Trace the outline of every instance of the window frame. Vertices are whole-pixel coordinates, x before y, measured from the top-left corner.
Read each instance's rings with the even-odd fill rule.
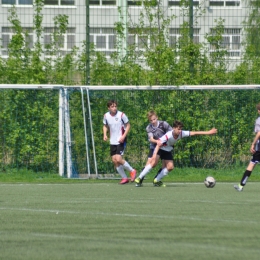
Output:
[[[90,30],[90,37],[93,37],[90,42],[92,43],[90,44],[94,44],[95,48],[96,51],[104,53],[106,57],[107,56],[108,57],[117,50],[116,45],[117,41],[116,36],[117,38],[117,34],[115,28],[111,27],[91,27]],[[105,43],[105,47],[97,47],[97,38],[99,37],[105,37],[105,42],[100,42],[102,43],[100,44]],[[113,43],[109,40],[111,36],[115,38],[114,39]],[[108,31],[111,30],[111,32]],[[111,43],[112,43],[112,45],[110,45]]]
[[[221,50],[226,50],[228,54],[228,55],[225,56],[229,58],[239,59],[241,58],[242,48],[242,43],[241,41],[242,37],[241,32],[242,34],[242,28],[238,28],[232,27],[234,28],[224,28],[224,32],[222,35],[222,39],[223,43],[221,41],[220,45],[226,46],[228,43],[229,47],[227,48],[221,48]],[[214,49],[212,49],[210,43],[209,46],[209,53],[213,53],[214,51]],[[235,38],[239,38],[239,42],[234,42]],[[233,47],[237,45],[238,45],[238,49]],[[225,39],[229,39],[229,41],[223,41]],[[212,28],[210,28],[210,32],[212,33]],[[231,54],[236,54],[234,53],[238,53],[238,55],[233,55]],[[235,32],[235,31],[239,30],[239,32]],[[234,32],[232,32],[233,29]]]
[[[63,40],[63,47],[59,46],[59,48],[62,54],[65,55],[71,52],[76,45],[76,38],[77,36],[76,31],[76,27],[68,27],[65,33],[62,34]],[[43,46],[44,52],[47,56],[51,56],[47,54],[49,50],[46,46],[47,44],[51,44],[51,42],[52,36],[55,30],[55,27],[44,27],[43,34]],[[68,46],[70,43],[71,42],[67,39],[71,36],[74,36],[74,43],[73,47],[68,48]],[[46,40],[49,35],[50,42],[45,42],[45,38]]]
[[[4,56],[8,56],[8,46],[13,36],[14,35],[16,34],[13,28],[14,27],[6,26],[2,26],[1,29],[1,55]],[[25,38],[26,38],[26,33],[29,34],[27,35],[33,39],[30,40],[31,44],[29,42],[29,48],[32,49],[33,49],[35,41],[35,37],[36,37],[32,27],[22,27],[23,31],[22,33]],[[3,41],[3,37],[4,35],[8,35],[9,37],[7,44],[4,44],[7,46],[4,46]],[[7,31],[4,31],[5,30]],[[26,42],[26,39],[25,40]]]

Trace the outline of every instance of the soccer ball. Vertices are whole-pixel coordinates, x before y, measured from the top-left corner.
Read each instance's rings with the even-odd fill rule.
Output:
[[[204,181],[205,186],[208,188],[213,188],[215,186],[216,182],[214,178],[210,176],[208,176]]]

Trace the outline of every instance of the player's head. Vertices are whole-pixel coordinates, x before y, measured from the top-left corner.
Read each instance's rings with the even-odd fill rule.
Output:
[[[259,102],[256,106],[256,108],[259,114],[260,112],[260,104]]]
[[[107,107],[110,108],[112,106],[116,106],[116,108],[118,104],[117,101],[113,100],[109,100],[107,103]]]
[[[112,115],[115,115],[117,112],[117,102],[115,100],[111,100],[107,102],[107,105],[108,109]]]
[[[173,128],[178,128],[182,129],[184,125],[182,125],[184,124],[180,121],[177,120],[173,122]]]
[[[158,118],[158,117],[155,111],[151,110],[147,113],[147,117],[151,124],[153,124],[153,125],[157,124]]]
[[[173,134],[177,136],[180,134],[183,128],[183,123],[181,121],[177,121],[177,120],[173,122]]]

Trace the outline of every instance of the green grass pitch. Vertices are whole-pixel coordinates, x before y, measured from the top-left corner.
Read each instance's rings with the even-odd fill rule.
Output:
[[[148,181],[142,188],[136,188],[134,184],[118,185],[116,181],[101,181],[96,183],[44,184],[0,184],[0,229],[1,259],[48,259],[131,260],[174,259],[178,260],[229,259],[241,260],[248,259],[252,260],[259,259],[260,251],[260,182],[248,183],[243,192],[235,191],[232,183],[217,183],[213,189],[206,188],[203,183],[167,183],[167,187],[153,187]]]

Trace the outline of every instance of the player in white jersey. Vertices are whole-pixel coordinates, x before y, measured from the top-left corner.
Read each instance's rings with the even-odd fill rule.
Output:
[[[110,140],[110,154],[112,158],[112,162],[113,162],[116,169],[122,178],[119,184],[125,184],[129,182],[129,180],[124,170],[128,170],[130,173],[131,181],[133,182],[136,176],[136,170],[131,167],[129,163],[122,158],[126,145],[127,135],[130,129],[130,124],[127,116],[122,112],[117,110],[117,102],[114,100],[109,100],[107,106],[109,111],[104,115],[103,122],[103,140],[106,141],[108,140],[107,134],[109,130]]]
[[[250,149],[251,154],[252,152],[252,158],[247,167],[239,184],[238,185],[234,185],[234,188],[238,191],[243,191],[244,186],[245,186],[247,181],[251,174],[257,163],[260,162],[260,103],[256,105],[256,108],[259,115],[255,122],[254,132],[256,133],[255,137],[252,143]]]
[[[153,156],[149,165],[146,166],[143,172],[144,177],[152,168],[153,168],[156,163],[156,157],[159,157],[158,156],[165,161],[165,166],[161,171],[155,178],[153,181],[154,186],[163,186],[161,179],[169,173],[174,167],[172,151],[173,149],[173,145],[178,141],[183,138],[191,136],[200,135],[212,135],[217,133],[217,129],[214,128],[208,131],[188,131],[182,130],[183,126],[183,123],[179,121],[175,121],[173,125],[173,130],[168,132],[156,141],[157,143]]]
[[[162,121],[158,120],[158,117],[155,111],[152,110],[148,112],[147,116],[150,123],[146,128],[146,131],[148,135],[148,139],[150,143],[150,149],[148,155],[148,159],[146,165],[148,165],[153,155],[154,150],[156,146],[156,140],[157,140],[167,132],[172,130],[172,128],[166,121]],[[144,178],[137,177],[135,180],[136,186],[137,187],[141,187],[143,182]],[[158,164],[159,160],[159,156],[158,155],[156,165]],[[164,161],[162,161],[162,166],[164,169]],[[158,173],[162,170],[162,169],[163,168],[159,169]],[[142,177],[142,171],[139,176],[141,175]]]

